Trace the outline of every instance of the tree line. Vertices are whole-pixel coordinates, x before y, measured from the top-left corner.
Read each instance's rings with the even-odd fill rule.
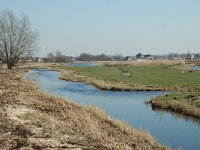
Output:
[[[104,54],[96,55],[94,55],[86,53],[84,53],[80,54],[80,56],[76,59],[79,61],[111,61],[112,59],[112,58]]]
[[[46,62],[50,62],[50,63],[54,62],[63,63],[68,63],[73,61],[73,57],[71,56],[67,56],[62,54],[61,51],[56,51],[55,55],[53,52],[48,53],[46,57],[45,59],[44,57],[44,61]]]

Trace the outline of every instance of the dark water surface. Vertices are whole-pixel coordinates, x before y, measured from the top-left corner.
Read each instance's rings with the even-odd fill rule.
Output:
[[[170,113],[159,111],[153,111],[151,106],[144,104],[144,102],[150,99],[154,96],[165,94],[164,92],[129,92],[107,91],[99,90],[93,86],[78,82],[79,83],[65,81],[58,79],[59,73],[55,71],[51,71],[44,69],[38,69],[34,70],[30,70],[26,75],[26,78],[30,80],[34,81],[39,85],[41,89],[50,93],[54,95],[62,97],[67,98],[77,103],[93,105],[97,106],[103,109],[109,113],[112,117],[126,121],[132,126],[142,130],[148,131],[152,135],[157,138],[160,142],[173,148],[182,148],[186,150],[200,150],[200,124],[197,120],[193,120],[189,118],[184,118],[181,116]]]
[[[73,64],[69,64],[69,66],[80,67],[93,67],[97,66],[96,63],[75,63]]]

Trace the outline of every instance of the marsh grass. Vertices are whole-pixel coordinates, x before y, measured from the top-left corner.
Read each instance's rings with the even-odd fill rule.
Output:
[[[0,86],[6,89],[6,91],[2,91],[0,95],[0,145],[0,149],[75,149],[77,148],[82,149],[89,149],[93,150],[98,149],[114,149],[118,150],[125,149],[145,149],[149,150],[154,149],[168,149],[161,145],[151,136],[147,132],[143,132],[130,127],[125,123],[121,121],[113,119],[105,112],[95,107],[85,106],[76,104],[65,99],[58,98],[45,93],[41,92],[36,85],[29,81],[24,80],[22,76],[23,76],[24,71],[19,69],[10,71],[5,70],[0,73]]]
[[[159,96],[154,98],[151,102],[153,107],[163,109],[170,110],[179,113],[184,114],[190,116],[196,117],[196,118],[200,119],[200,93],[196,93],[190,92],[192,93],[182,93],[168,94],[164,96]],[[192,97],[194,98],[195,96],[195,99],[192,99]]]

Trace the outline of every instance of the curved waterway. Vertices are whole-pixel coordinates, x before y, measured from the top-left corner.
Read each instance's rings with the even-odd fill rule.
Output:
[[[140,92],[110,91],[106,91],[98,89],[95,87],[84,83],[64,81],[59,79],[59,72],[55,71],[50,71],[46,69],[38,69],[34,70],[29,70],[27,74],[26,73],[26,78],[35,82],[39,85],[41,89],[54,95],[65,98],[69,99],[74,102],[83,104],[94,105],[105,110],[114,118],[126,121],[132,126],[142,130],[148,131],[152,135],[157,138],[160,143],[164,144],[172,148],[176,148],[188,150],[200,150],[200,124],[197,120],[193,120],[189,118],[183,118],[183,116],[173,114],[168,112],[156,111],[152,110],[151,106],[144,103],[145,101],[149,100],[153,97],[159,95],[166,94],[163,92],[148,92],[144,91]]]

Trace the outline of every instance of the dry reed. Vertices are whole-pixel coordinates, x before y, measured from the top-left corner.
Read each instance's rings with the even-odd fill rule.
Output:
[[[0,149],[73,149],[77,148],[82,149],[89,149],[93,150],[98,149],[139,149],[144,149],[148,150],[155,149],[168,149],[161,145],[152,137],[148,133],[137,130],[130,127],[125,123],[113,119],[105,112],[95,107],[84,106],[73,103],[65,99],[58,98],[45,93],[41,92],[36,85],[29,81],[23,80],[23,70],[19,69],[10,71],[4,70],[0,72],[0,114]]]

